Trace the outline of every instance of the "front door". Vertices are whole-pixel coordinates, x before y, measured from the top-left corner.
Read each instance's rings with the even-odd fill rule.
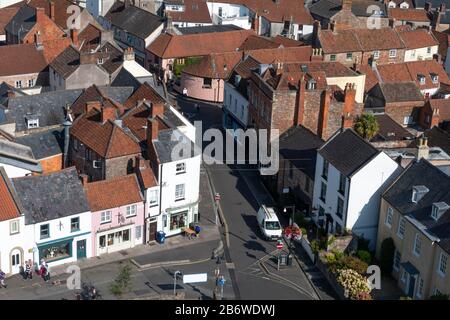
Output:
[[[80,240],[78,241],[77,242],[77,260],[79,260],[85,258],[86,258],[86,240]]]
[[[157,226],[157,222],[155,221],[156,222],[151,222],[149,225],[149,241],[155,241],[156,239]]]
[[[415,280],[416,280],[414,276],[410,275],[409,276],[409,283],[408,292],[408,296],[413,297],[414,295],[415,284]]]
[[[19,250],[16,249],[12,251],[11,256],[11,272],[12,274],[16,274],[20,272],[21,262],[21,255]]]

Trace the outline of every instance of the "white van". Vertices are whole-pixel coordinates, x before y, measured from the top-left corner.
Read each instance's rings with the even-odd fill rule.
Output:
[[[274,208],[270,207],[267,207],[263,204],[258,211],[257,218],[258,224],[263,234],[267,239],[272,240],[276,240],[282,237],[282,228]]]

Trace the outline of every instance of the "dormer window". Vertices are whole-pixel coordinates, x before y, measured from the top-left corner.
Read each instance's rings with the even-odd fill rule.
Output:
[[[433,73],[430,74],[433,84],[434,82],[434,84],[438,83],[439,79],[438,81],[438,75]]]
[[[310,79],[309,81],[308,79],[307,85],[307,89],[310,90],[315,90],[317,88],[317,84],[315,80],[314,79]]]
[[[396,49],[392,49],[390,50],[389,51],[389,58],[395,58],[397,54],[397,50]]]
[[[27,128],[29,129],[38,128],[39,126],[39,119],[28,119],[27,122]]]
[[[429,192],[429,189],[425,186],[422,185],[418,186],[413,186],[412,196],[412,200],[410,200],[414,203],[418,203],[425,195],[425,194]]]
[[[431,217],[435,220],[437,221],[450,207],[447,203],[443,202],[439,202],[437,203],[433,203],[432,208]]]
[[[418,80],[421,85],[425,84],[425,76],[421,74],[420,73],[417,77]]]
[[[97,61],[98,64],[101,65],[105,62],[104,61],[103,58],[98,58]]]

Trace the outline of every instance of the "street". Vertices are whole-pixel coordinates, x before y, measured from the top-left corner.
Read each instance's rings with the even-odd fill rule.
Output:
[[[222,164],[214,164],[207,167],[214,190],[221,195],[220,204],[228,229],[229,245],[225,253],[227,264],[234,287],[235,299],[253,299],[319,299],[307,277],[298,264],[294,264],[279,271],[273,268],[273,259],[277,254],[276,243],[263,240],[257,224],[256,215],[260,203],[270,204],[267,194],[257,194],[258,190],[249,187],[244,178],[248,173],[254,179],[256,171],[252,166],[242,166]],[[179,97],[177,101],[178,106],[184,113],[189,115],[191,121],[202,120],[203,130],[210,128],[221,128],[222,112],[219,106],[187,100]],[[200,109],[198,113],[195,107],[196,103]],[[227,240],[225,235],[223,242]]]

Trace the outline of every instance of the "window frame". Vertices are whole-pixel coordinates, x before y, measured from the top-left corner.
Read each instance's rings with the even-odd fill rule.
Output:
[[[330,62],[335,62],[337,58],[336,54],[330,54]]]
[[[75,218],[71,218],[71,225],[70,223],[71,228],[71,232],[75,232],[80,231],[80,217],[73,217]],[[74,222],[75,220],[78,226],[76,229],[72,227],[75,222]]]
[[[401,253],[396,248],[394,252],[393,266],[393,270],[397,272],[400,270],[401,258]],[[398,265],[397,262],[397,256],[398,258]]]
[[[402,217],[400,217],[399,220],[396,235],[397,233],[397,236],[401,239],[405,238],[404,237],[406,227],[406,223],[404,218]],[[403,231],[401,234],[400,231],[401,227],[403,225]]]
[[[380,56],[380,52],[379,50],[375,50],[374,52],[373,50],[373,58],[374,60],[378,60]]]
[[[448,260],[448,255],[443,252],[441,252],[439,257],[438,270],[437,268],[438,273],[441,277],[445,277],[446,273],[447,264]],[[443,272],[441,269],[441,268],[443,260],[444,256],[445,258],[445,263],[444,261],[445,267]]]
[[[389,227],[390,228],[392,228],[393,212],[393,208],[389,206],[386,214],[385,221],[385,225]]]
[[[135,217],[137,214],[137,204],[133,204],[126,206],[126,208],[125,217],[128,218]]]
[[[44,224],[40,225],[40,239],[43,240],[41,239],[46,239],[50,238],[50,224],[46,223],[48,224]],[[45,236],[43,237],[42,233],[43,227],[47,227],[47,236]]]
[[[111,223],[112,221],[112,211],[110,210],[105,210],[100,213],[100,223],[103,224]],[[106,217],[109,212],[109,220],[103,219],[103,217],[104,215],[106,219]]]
[[[176,164],[176,172],[177,176],[178,174],[182,174],[186,173],[186,162],[181,162]],[[182,167],[181,170],[179,170],[179,165],[183,166]]]
[[[419,298],[422,298],[423,294],[424,284],[424,279],[421,277],[419,277],[417,288],[416,296]]]
[[[158,194],[159,194],[157,189],[153,190],[149,190],[149,197],[148,196],[149,207],[154,207],[158,205],[159,203],[159,199]],[[152,198],[154,197],[150,196],[151,194],[155,194],[155,201],[151,201],[154,199]]]
[[[185,199],[185,184],[183,183],[181,184],[179,184],[175,185],[175,201],[181,201]],[[179,195],[179,187],[180,187],[182,191]]]
[[[27,119],[27,127],[28,129],[32,129],[39,128],[39,119]]]
[[[420,257],[421,251],[421,247],[422,241],[421,237],[419,233],[416,233],[415,236],[413,246],[413,253],[416,257]]]
[[[20,221],[18,220],[14,220],[10,221],[10,226],[9,231],[10,229],[10,235],[15,235],[20,233]],[[12,226],[15,225],[17,226],[16,232],[15,230],[14,232]]]
[[[346,53],[346,61],[351,61],[353,58],[353,54],[351,51],[350,53]]]
[[[397,49],[390,49],[389,52],[389,58],[396,58],[397,54]]]

